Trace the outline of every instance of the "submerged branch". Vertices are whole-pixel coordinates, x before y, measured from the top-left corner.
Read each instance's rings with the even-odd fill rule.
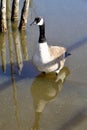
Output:
[[[1,36],[0,41],[1,39],[1,56],[2,64],[2,68],[3,72],[6,72],[6,34],[3,33]]]
[[[25,31],[23,31],[25,30],[21,31],[20,35],[20,39],[22,48],[22,52],[23,54],[24,60],[28,61],[28,54],[27,41],[27,36]]]
[[[17,27],[17,26],[14,22],[12,25],[13,34],[13,38],[14,46],[15,46],[16,58],[18,66],[19,71],[20,73],[23,67],[22,55],[21,50],[20,41],[18,32]]]

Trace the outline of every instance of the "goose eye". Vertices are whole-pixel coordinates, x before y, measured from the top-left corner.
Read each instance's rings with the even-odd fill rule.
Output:
[[[41,19],[39,18],[35,18],[36,24],[40,22]]]

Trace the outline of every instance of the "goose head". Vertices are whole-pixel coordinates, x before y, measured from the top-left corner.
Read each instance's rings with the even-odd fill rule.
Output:
[[[31,22],[30,26],[35,25],[42,26],[44,23],[44,19],[40,17],[36,17],[32,23]]]

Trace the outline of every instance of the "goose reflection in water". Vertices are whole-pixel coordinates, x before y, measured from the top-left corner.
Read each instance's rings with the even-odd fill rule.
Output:
[[[47,104],[55,99],[59,93],[61,89],[63,84],[70,72],[68,68],[66,67],[64,67],[60,72],[57,77],[53,73],[45,75],[44,74],[40,74],[35,80],[32,85],[31,90],[31,92],[33,100],[34,107],[35,113],[35,118],[34,123],[31,129],[29,130],[38,130],[39,128],[39,123],[41,115],[43,111]]]

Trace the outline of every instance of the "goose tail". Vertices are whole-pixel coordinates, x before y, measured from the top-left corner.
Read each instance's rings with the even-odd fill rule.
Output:
[[[65,57],[66,58],[72,54],[66,51],[65,54],[64,58]]]

